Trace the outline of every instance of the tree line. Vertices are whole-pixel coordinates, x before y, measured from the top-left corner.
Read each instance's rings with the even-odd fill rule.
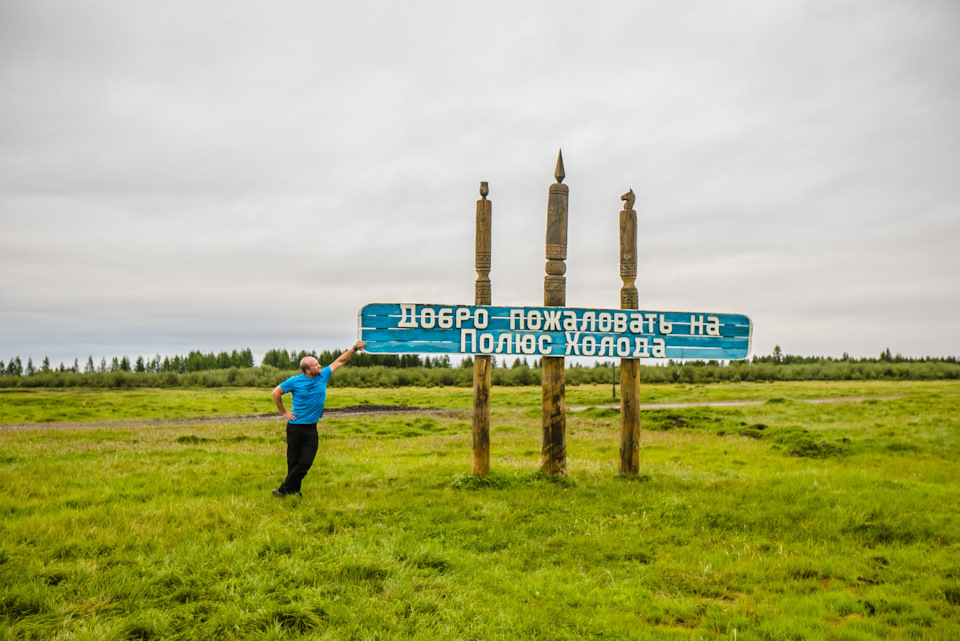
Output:
[[[185,356],[178,355],[161,358],[159,354],[149,360],[140,355],[133,363],[127,356],[113,357],[109,363],[103,356],[97,364],[90,355],[82,369],[77,358],[73,360],[73,365],[67,366],[62,362],[56,367],[51,366],[49,358],[45,357],[39,365],[34,365],[31,357],[24,365],[19,356],[12,358],[6,365],[0,359],[0,375],[11,376],[32,376],[36,374],[59,373],[82,373],[86,374],[118,372],[154,373],[173,372],[178,374],[235,367],[240,368],[248,368],[255,367],[251,349],[237,351],[204,354],[198,351],[191,351]]]
[[[132,363],[126,357],[95,363],[90,356],[82,369],[76,359],[72,366],[52,367],[47,357],[36,367],[29,357],[25,367],[17,356],[5,364],[0,360],[0,387],[86,387],[109,388],[152,387],[272,387],[299,371],[299,360],[308,354],[327,364],[343,351],[310,352],[306,351],[269,350],[260,365],[255,367],[250,349],[204,354],[194,351],[185,356],[138,358]],[[828,380],[947,380],[960,378],[960,361],[955,357],[910,358],[884,350],[877,358],[815,357],[784,354],[777,345],[771,354],[742,361],[667,361],[661,364],[641,366],[641,380],[646,383],[673,383],[704,384],[722,382]],[[473,382],[473,361],[469,356],[454,367],[447,356],[387,355],[360,353],[330,381],[331,386],[356,387],[450,386],[469,387]],[[540,363],[538,359],[493,357],[492,377],[494,386],[540,385]],[[568,385],[593,384],[611,384],[619,380],[619,361],[599,361],[590,366],[571,364],[566,369],[565,380]]]
[[[134,362],[126,356],[112,358],[109,362],[104,356],[96,363],[91,355],[82,367],[76,358],[70,366],[62,362],[57,366],[52,366],[47,356],[36,366],[30,357],[24,365],[19,355],[12,358],[6,364],[0,359],[0,376],[33,376],[37,374],[66,373],[102,374],[115,372],[160,373],[172,372],[178,374],[234,368],[254,368],[254,360],[250,349],[205,354],[198,351],[191,351],[185,356],[180,355],[148,358],[139,355]],[[445,355],[433,357],[414,354],[395,355],[359,353],[350,361],[352,367],[423,368],[451,368],[450,356]],[[265,354],[260,364],[283,370],[299,370],[299,361],[306,356],[315,356],[322,364],[331,362],[346,350],[321,352],[302,350],[270,349]]]
[[[432,357],[415,354],[373,354],[361,352],[354,355],[350,362],[351,367],[374,367],[378,366],[390,368],[451,368],[451,362],[448,355]],[[281,369],[298,369],[300,360],[307,356],[315,356],[322,364],[330,363],[346,350],[336,351],[325,350],[319,353],[305,350],[295,351],[289,351],[285,349],[272,349],[267,351],[262,360],[262,365],[267,365]]]

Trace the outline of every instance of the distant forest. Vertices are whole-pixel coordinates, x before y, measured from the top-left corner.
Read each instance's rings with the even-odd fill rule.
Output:
[[[343,351],[269,350],[257,367],[249,349],[207,354],[192,350],[185,356],[138,358],[131,362],[127,357],[95,360],[90,356],[82,366],[77,359],[69,366],[62,363],[54,367],[46,357],[37,366],[29,357],[25,365],[18,355],[7,362],[0,361],[0,388],[29,387],[85,387],[108,388],[159,387],[272,387],[286,378],[299,372],[298,362],[305,356],[315,356],[324,365],[332,361]],[[960,360],[956,357],[908,358],[885,349],[877,358],[815,357],[784,354],[777,345],[771,354],[742,361],[667,361],[661,364],[641,366],[641,380],[646,383],[677,383],[700,384],[724,382],[824,380],[940,380],[960,378]],[[454,386],[469,387],[473,382],[473,360],[468,357],[454,366],[448,356],[424,357],[416,354],[394,355],[359,353],[331,381],[331,386],[351,387]],[[492,378],[493,385],[512,386],[540,384],[539,359],[495,357]],[[588,366],[569,364],[566,371],[566,384],[610,384],[619,379],[619,361],[607,360]]]

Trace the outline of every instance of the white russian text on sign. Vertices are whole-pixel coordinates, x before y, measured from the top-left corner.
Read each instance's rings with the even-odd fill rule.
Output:
[[[744,315],[632,310],[608,310],[537,307],[454,306],[400,303],[366,305],[359,314],[360,339],[366,342],[366,350],[371,353],[455,353],[472,354],[724,360],[744,359],[749,355],[752,326],[750,319]]]

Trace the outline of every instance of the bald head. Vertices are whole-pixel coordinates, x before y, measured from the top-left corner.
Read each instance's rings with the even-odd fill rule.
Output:
[[[308,375],[316,375],[320,370],[319,363],[315,357],[307,356],[300,360],[300,367],[303,372]]]

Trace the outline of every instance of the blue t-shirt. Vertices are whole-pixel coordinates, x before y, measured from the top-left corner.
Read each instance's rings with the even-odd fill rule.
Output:
[[[291,377],[282,382],[280,386],[284,393],[292,393],[292,411],[295,416],[292,422],[296,424],[309,424],[316,423],[323,414],[327,382],[332,377],[332,370],[328,366],[323,368],[318,376],[312,378],[302,374]]]

